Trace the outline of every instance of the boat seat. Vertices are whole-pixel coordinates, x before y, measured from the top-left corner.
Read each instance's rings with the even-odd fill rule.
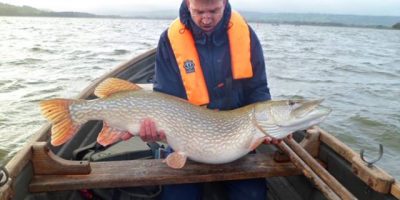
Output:
[[[128,187],[158,185],[217,181],[245,179],[265,177],[288,176],[300,175],[301,171],[296,168],[291,162],[276,162],[270,152],[251,154],[231,163],[216,165],[205,164],[194,162],[189,160],[182,169],[173,169],[169,167],[159,159],[96,162],[80,161],[68,161],[56,156],[49,150],[44,142],[37,142],[32,147],[32,162],[35,173],[28,189],[32,192],[39,192],[69,190],[85,189],[90,188],[105,188]]]

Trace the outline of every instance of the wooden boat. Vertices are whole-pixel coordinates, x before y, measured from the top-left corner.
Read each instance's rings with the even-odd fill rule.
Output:
[[[137,138],[126,141],[120,142],[106,149],[94,143],[102,125],[100,121],[91,121],[84,125],[72,140],[60,147],[55,148],[48,144],[50,124],[46,124],[36,133],[32,137],[29,143],[11,159],[0,174],[1,185],[0,190],[0,199],[84,199],[88,198],[109,199],[155,199],[160,192],[160,185],[167,184],[197,182],[206,182],[204,199],[227,199],[217,181],[232,179],[240,179],[260,177],[267,178],[269,192],[268,199],[334,199],[319,190],[314,184],[316,180],[295,166],[296,162],[290,162],[289,157],[281,153],[272,145],[263,145],[258,149],[259,153],[248,155],[232,164],[214,166],[190,162],[182,170],[174,170],[169,168],[158,159],[150,159],[156,154],[161,152],[157,143],[147,145]],[[381,169],[373,165],[369,166],[361,158],[358,154],[327,132],[317,127],[311,131],[294,133],[294,137],[305,150],[320,163],[327,172],[355,197],[359,199],[400,199],[400,184],[392,177]],[[117,67],[107,74],[95,80],[80,94],[78,98],[92,99],[94,87],[107,77],[117,77],[137,83],[150,83],[153,79],[155,59],[155,50],[151,50]],[[288,145],[295,149],[290,142],[286,141]]]

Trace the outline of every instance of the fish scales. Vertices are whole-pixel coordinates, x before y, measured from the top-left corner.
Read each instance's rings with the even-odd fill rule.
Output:
[[[198,161],[203,162],[205,157],[213,156],[216,162],[225,160],[226,156],[223,152],[237,152],[244,155],[248,152],[248,148],[254,135],[255,127],[251,124],[252,108],[248,107],[232,112],[208,110],[200,107],[195,107],[192,105],[176,98],[160,93],[141,90],[142,91],[124,92],[114,95],[110,98],[98,99],[72,104],[70,108],[73,121],[81,123],[91,120],[103,120],[107,122],[112,126],[119,127],[127,130],[132,133],[137,133],[141,121],[146,118],[152,118],[156,123],[158,128],[165,131],[168,143],[177,151],[183,151],[187,153],[191,159]]]

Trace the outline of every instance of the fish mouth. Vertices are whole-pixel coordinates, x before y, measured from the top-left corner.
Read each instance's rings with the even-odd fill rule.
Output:
[[[299,120],[302,121],[304,124],[307,120],[309,125],[314,125],[321,122],[322,121],[327,117],[327,115],[331,113],[332,111],[331,109],[323,106],[320,106],[309,112],[307,116],[302,117],[303,120]]]
[[[292,111],[292,116],[296,118],[301,118],[305,117],[310,114],[313,114],[320,109],[320,106],[324,99],[320,99],[316,100],[313,100],[304,102],[298,107]]]
[[[277,107],[271,107],[268,114],[264,115],[263,116],[263,112],[258,113],[258,117],[257,122],[263,133],[269,136],[277,138],[281,138],[285,137],[289,134],[299,130],[304,130],[310,127],[318,124],[324,120],[331,111],[331,109],[320,105],[323,100],[285,100],[283,101],[276,102]]]
[[[292,120],[290,120],[286,123],[279,124],[282,126],[293,126],[305,128],[315,125],[323,121],[332,110],[329,108],[320,105],[323,100],[324,99],[319,99],[321,100],[316,100],[305,102],[304,102],[302,106],[299,107],[292,111]]]

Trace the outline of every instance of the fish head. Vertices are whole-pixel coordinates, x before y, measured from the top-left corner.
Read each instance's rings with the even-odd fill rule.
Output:
[[[257,104],[255,108],[255,119],[262,131],[270,136],[277,138],[282,138],[293,132],[306,129],[323,121],[326,117],[332,110],[320,105],[323,100],[309,100],[297,99],[295,100],[287,100],[269,101]]]

